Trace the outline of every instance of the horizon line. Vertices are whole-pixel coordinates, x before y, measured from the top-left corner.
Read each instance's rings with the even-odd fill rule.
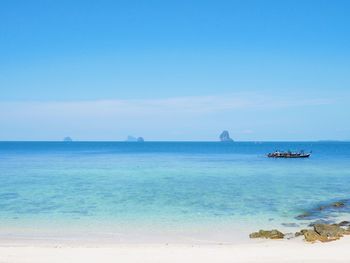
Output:
[[[322,140],[235,140],[231,141],[209,140],[147,140],[140,142],[135,141],[119,140],[74,140],[70,141],[58,140],[0,140],[0,143],[7,142],[60,142],[64,143],[87,142],[119,142],[134,143],[143,144],[141,143],[157,142],[161,143],[162,142],[199,142],[197,143],[204,142],[215,142],[227,144],[243,142],[253,142],[251,143],[258,142],[350,142],[350,138],[349,140],[323,139],[320,139]]]

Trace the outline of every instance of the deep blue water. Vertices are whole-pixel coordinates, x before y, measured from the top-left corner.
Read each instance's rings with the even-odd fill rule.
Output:
[[[300,223],[294,218],[299,214],[324,203],[350,198],[350,142],[240,142],[230,143],[208,142],[150,142],[140,143],[118,142],[0,142],[0,220],[2,228],[24,226],[47,227],[60,225],[91,227],[101,225],[151,224],[155,227],[170,226],[175,228],[200,224],[210,226],[220,224],[244,224],[253,227],[294,222]],[[277,149],[284,150],[303,150],[313,152],[310,159],[267,159],[265,154]],[[338,216],[337,212],[326,216]]]

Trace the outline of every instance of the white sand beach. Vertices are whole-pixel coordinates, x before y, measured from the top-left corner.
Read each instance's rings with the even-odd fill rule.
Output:
[[[220,262],[253,263],[257,262],[282,263],[294,263],[299,262],[316,263],[337,262],[335,263],[349,262],[350,256],[350,237],[345,237],[342,239],[334,242],[309,244],[300,239],[275,241],[271,240],[262,240],[248,244],[220,245],[163,244],[95,245],[37,245],[9,243],[2,242],[0,249],[0,263],[79,263],[77,262],[90,263],[100,262],[109,263],[121,262],[128,263],[144,263],[165,262],[170,263],[199,262],[203,263],[210,262]]]

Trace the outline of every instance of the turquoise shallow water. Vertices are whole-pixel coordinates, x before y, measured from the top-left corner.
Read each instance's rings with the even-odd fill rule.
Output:
[[[301,143],[269,142],[256,143],[250,142],[225,143],[205,142],[152,142],[138,143],[116,142],[76,142],[70,143],[48,142],[0,142],[0,211],[1,231],[25,227],[35,229],[85,228],[90,230],[107,225],[110,229],[131,226],[159,229],[190,229],[194,226],[202,226],[209,229],[215,226],[245,225],[249,230],[272,225],[279,227],[283,223],[299,222],[295,216],[320,204],[350,197],[350,143],[340,142],[305,142]],[[265,157],[265,153],[276,149],[313,150],[311,159],[270,159]]]

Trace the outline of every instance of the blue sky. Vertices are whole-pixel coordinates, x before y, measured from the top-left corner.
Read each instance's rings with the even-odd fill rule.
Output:
[[[127,135],[142,136],[149,140],[215,140],[223,129],[229,130],[233,138],[239,140],[310,140],[329,139],[350,140],[349,104],[350,94],[350,2],[346,1],[189,1],[34,1],[2,0],[0,6],[0,140],[59,140],[68,135],[78,140],[123,140]]]

